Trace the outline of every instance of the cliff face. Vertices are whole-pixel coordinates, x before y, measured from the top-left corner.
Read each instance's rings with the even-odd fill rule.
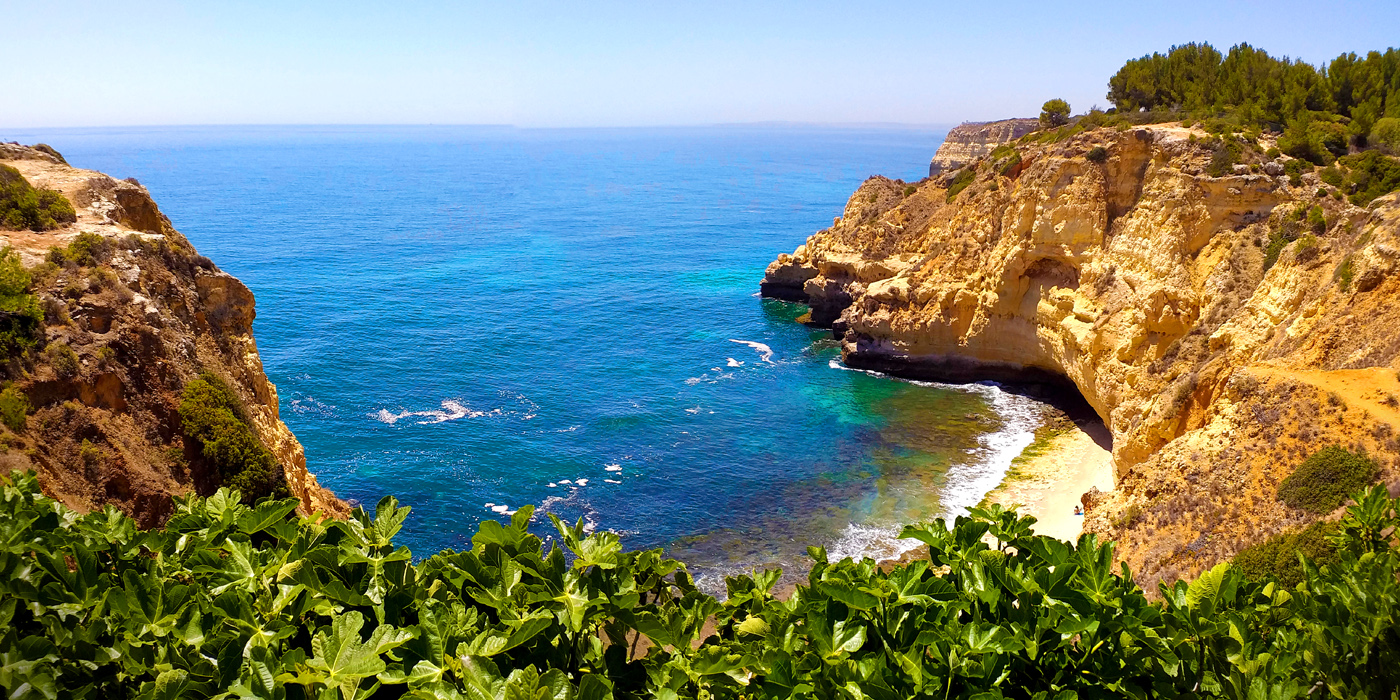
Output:
[[[929,176],[933,177],[950,172],[989,154],[996,146],[1016,139],[1039,128],[1038,119],[1018,118],[984,123],[966,123],[951,129],[930,163]]]
[[[251,328],[255,315],[253,294],[239,281],[216,267],[175,230],[140,184],[70,167],[53,152],[0,143],[0,162],[18,170],[33,186],[61,191],[77,210],[77,222],[52,232],[0,231],[0,237],[17,250],[35,278],[32,288],[45,314],[43,350],[33,357],[10,359],[6,374],[35,408],[19,431],[5,431],[4,468],[34,468],[47,493],[71,507],[86,511],[110,502],[148,526],[162,522],[171,510],[171,497],[193,491],[206,495],[218,487],[219,476],[182,432],[178,406],[184,384],[206,370],[218,375],[239,395],[254,433],[281,465],[289,491],[302,501],[302,511],[344,516],[349,509],[307,471],[302,447],[279,417],[277,392],[263,372]],[[92,263],[57,265],[44,262],[51,247],[67,245],[81,233],[97,234],[105,241]]]
[[[891,181],[875,177],[862,184],[835,223],[768,267],[765,293],[810,301],[813,322],[835,327],[847,364],[924,378],[1032,380],[1073,384],[1112,430],[1117,489],[1109,494],[1089,494],[1086,528],[1118,539],[1120,555],[1149,578],[1191,575],[1261,538],[1311,519],[1276,500],[1277,485],[1310,453],[1329,443],[1368,450],[1394,485],[1400,468],[1396,397],[1400,395],[1400,193],[1383,197],[1364,210],[1316,193],[1320,183],[1310,173],[1296,189],[1261,157],[1224,178],[1203,175],[1212,151],[1195,143],[1185,128],[1158,126],[1128,130],[1094,129],[1059,143],[1021,144],[1016,167],[981,161],[972,184],[947,203],[951,173],[927,182],[907,198]],[[1302,236],[1296,211],[1317,205],[1327,213],[1325,231]],[[1295,236],[1267,270],[1268,251]],[[1084,157],[1094,146],[1104,147],[1106,158],[1094,163]]]

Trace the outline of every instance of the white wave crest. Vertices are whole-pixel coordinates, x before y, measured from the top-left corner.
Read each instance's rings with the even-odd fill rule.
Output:
[[[766,362],[770,364],[776,364],[772,359],[773,351],[768,345],[753,341],[734,339],[728,341],[749,346],[758,352],[760,356],[760,361]]]

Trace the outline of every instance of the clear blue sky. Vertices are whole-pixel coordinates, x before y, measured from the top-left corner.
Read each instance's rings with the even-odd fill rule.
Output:
[[[1104,101],[1105,81],[1125,59],[1193,40],[1208,40],[1223,50],[1240,41],[1316,63],[1348,50],[1361,52],[1400,44],[1400,1],[1351,2],[1253,2],[1177,0],[1170,2],[859,2],[648,2],[492,3],[341,0],[337,2],[66,2],[62,0],[5,0],[0,127],[296,123],[514,124],[521,126],[681,125],[768,121],[935,124],[1035,114],[1045,98],[1064,96],[1078,112]]]

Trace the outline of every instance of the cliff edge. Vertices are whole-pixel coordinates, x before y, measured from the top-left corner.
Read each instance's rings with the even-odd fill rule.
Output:
[[[991,122],[971,122],[962,124],[949,131],[930,163],[929,176],[933,177],[958,169],[987,155],[997,146],[1017,139],[1040,128],[1038,118],[1016,118]]]
[[[172,510],[171,497],[194,492],[207,496],[221,484],[220,476],[182,427],[179,406],[184,385],[206,372],[218,377],[237,397],[239,414],[280,467],[287,491],[300,500],[302,512],[344,517],[349,509],[307,471],[303,448],[280,418],[277,391],[264,374],[253,336],[254,296],[241,282],[198,253],[159,210],[146,189],[133,180],[120,181],[98,172],[72,168],[54,150],[0,143],[0,164],[17,170],[32,187],[58,191],[70,201],[77,220],[43,232],[0,230],[0,238],[17,252],[33,279],[29,287],[44,315],[36,346],[26,353],[11,356],[4,367],[8,385],[27,397],[31,414],[18,413],[15,429],[2,428],[4,469],[35,468],[47,494],[82,512],[112,503],[147,527],[161,523]],[[50,254],[55,247],[68,251],[67,256]]]
[[[997,149],[961,170],[926,181],[910,193],[886,178],[869,178],[850,198],[841,217],[769,266],[762,288],[767,295],[808,302],[813,324],[831,326],[842,340],[845,363],[904,376],[960,381],[992,379],[1042,383],[1080,392],[1112,432],[1116,490],[1086,495],[1086,529],[1118,539],[1120,556],[1150,579],[1190,576],[1258,540],[1316,518],[1277,500],[1277,485],[1316,449],[1333,444],[1368,452],[1383,467],[1382,478],[1395,485],[1400,467],[1400,380],[1400,192],[1359,207],[1334,194],[1311,172],[1289,180],[1284,157],[1268,158],[1269,136],[1216,177],[1207,174],[1218,151],[1206,133],[1171,124],[1032,136]]]

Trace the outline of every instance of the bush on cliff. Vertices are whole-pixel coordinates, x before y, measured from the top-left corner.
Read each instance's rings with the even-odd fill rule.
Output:
[[[17,252],[8,247],[0,249],[0,357],[7,358],[16,356],[36,346],[41,333],[44,317],[37,300],[28,290],[32,277],[24,267]]]
[[[1315,566],[1334,565],[1339,561],[1336,550],[1327,538],[1336,534],[1338,529],[1337,523],[1320,521],[1301,530],[1282,533],[1245,549],[1235,556],[1232,563],[1239,568],[1243,575],[1253,580],[1265,580],[1272,579],[1291,589],[1304,580],[1306,572],[1297,555],[1301,554]]]
[[[13,167],[0,165],[0,228],[40,231],[50,230],[76,221],[76,214],[71,204],[62,194],[52,190],[36,189]]]
[[[1039,120],[1042,128],[1054,128],[1069,124],[1070,106],[1065,100],[1056,98],[1049,100],[1043,104]]]
[[[50,249],[47,256],[47,262],[60,266],[74,265],[84,267],[91,267],[108,261],[111,257],[114,246],[111,240],[106,237],[89,232],[82,232],[65,246],[56,246]]]
[[[946,201],[949,203],[953,202],[957,195],[973,183],[976,179],[977,171],[976,166],[970,165],[965,167],[956,174],[949,183]]]
[[[213,373],[205,372],[185,385],[179,406],[182,429],[186,436],[196,441],[209,464],[217,469],[225,485],[245,495],[250,501],[267,496],[281,497],[288,494],[282,472],[275,459],[252,431],[241,403],[229,387]]]
[[[1278,489],[1278,497],[1291,507],[1319,514],[1327,513],[1340,506],[1347,495],[1374,482],[1380,475],[1379,465],[1364,453],[1352,452],[1336,444],[1319,450],[1304,460],[1290,476],[1283,480]]]
[[[25,426],[27,417],[32,410],[32,405],[26,394],[11,386],[7,386],[0,393],[0,421],[11,430],[18,432]]]
[[[729,577],[724,602],[698,591],[683,565],[655,551],[627,552],[615,533],[588,534],[555,518],[550,547],[531,531],[533,508],[523,507],[508,523],[482,522],[467,551],[443,551],[416,563],[410,550],[393,544],[410,511],[387,496],[371,514],[358,509],[347,522],[296,517],[296,500],[266,500],[246,507],[226,488],[209,498],[178,498],[174,514],[160,530],[142,531],[114,507],[81,516],[43,496],[34,475],[15,473],[0,482],[0,687],[8,698],[258,697],[263,698],[714,698],[938,698],[1211,697],[1235,698],[1386,697],[1400,684],[1400,558],[1388,543],[1399,503],[1378,487],[1363,495],[1338,526],[1336,564],[1302,564],[1304,584],[1288,592],[1276,581],[1255,581],[1224,563],[1194,581],[1160,585],[1161,601],[1149,601],[1125,565],[1114,567],[1112,547],[1087,534],[1074,544],[1032,534],[1033,519],[994,506],[962,518],[906,528],[902,535],[926,543],[929,556],[884,570],[873,561],[832,560],[818,547],[806,581],[784,602],[771,593],[779,572]]]
[[[1400,159],[1386,156],[1374,151],[1367,151],[1362,153],[1341,158],[1339,162],[1348,168],[1344,179],[1338,187],[1348,194],[1348,198],[1351,203],[1358,206],[1365,206],[1378,197],[1400,189]]]

